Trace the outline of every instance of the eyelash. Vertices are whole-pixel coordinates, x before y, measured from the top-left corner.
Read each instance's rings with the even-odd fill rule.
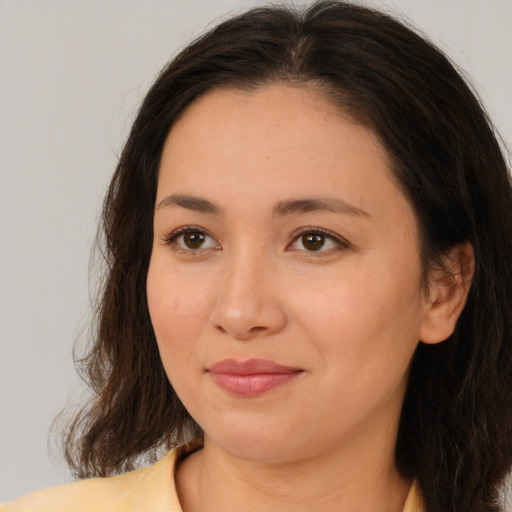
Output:
[[[317,256],[315,257],[329,255],[334,252],[346,250],[353,247],[347,240],[342,237],[322,228],[314,227],[305,227],[293,233],[293,239],[286,247],[285,251],[298,251],[306,254],[310,257]],[[199,247],[195,249],[178,246],[178,242],[179,237],[188,234],[201,234],[215,241],[215,239],[205,230],[198,226],[184,226],[175,230],[167,237],[163,240],[165,244],[171,246],[173,250],[178,252],[195,253],[206,250],[212,249],[217,250],[222,247],[216,241],[214,247]],[[294,249],[293,245],[306,235],[321,235],[325,240],[329,240],[336,245],[326,250],[319,249],[319,250]]]
[[[182,251],[188,253],[192,253],[199,252],[199,248],[195,250],[190,248],[181,247],[178,245],[178,241],[179,237],[188,234],[201,234],[214,240],[215,240],[207,231],[202,228],[198,226],[184,226],[179,228],[172,232],[169,236],[164,239],[164,243],[172,247],[173,250],[178,251]],[[216,243],[216,247],[214,249],[220,248],[220,244]]]
[[[344,238],[326,229],[315,227],[304,227],[294,233],[292,242],[287,246],[287,250],[292,251],[301,251],[308,255],[308,257],[315,257],[331,255],[334,252],[347,250],[352,248],[352,245]],[[325,250],[321,249],[317,251],[312,250],[310,251],[290,248],[306,235],[320,235],[324,237],[326,241],[329,240],[333,242],[335,246]]]

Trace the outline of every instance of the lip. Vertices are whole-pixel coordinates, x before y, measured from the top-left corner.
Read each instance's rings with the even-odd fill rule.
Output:
[[[289,382],[297,377],[303,370],[299,368],[281,365],[273,361],[261,359],[253,359],[242,361],[231,359],[225,359],[211,366],[207,370],[215,384],[227,392],[237,395],[249,397],[259,395]]]

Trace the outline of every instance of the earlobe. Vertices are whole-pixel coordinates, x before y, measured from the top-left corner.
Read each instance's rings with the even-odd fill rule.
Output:
[[[474,275],[474,251],[470,242],[465,242],[451,248],[442,258],[442,268],[433,269],[430,273],[430,285],[423,319],[420,329],[419,340],[428,344],[433,344],[441,342],[448,338],[454,331],[457,321],[465,305]]]

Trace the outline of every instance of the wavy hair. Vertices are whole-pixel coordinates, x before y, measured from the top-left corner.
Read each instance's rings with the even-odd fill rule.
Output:
[[[198,433],[198,428],[174,393],[161,363],[147,308],[146,280],[152,245],[152,223],[160,158],[165,140],[179,114],[198,97],[217,87],[256,88],[271,83],[314,84],[324,90],[350,117],[375,131],[391,157],[394,174],[417,216],[425,277],[450,247],[468,240],[475,253],[475,275],[466,306],[451,337],[439,345],[419,345],[413,359],[396,443],[396,466],[404,475],[418,480],[429,512],[499,512],[499,490],[512,461],[512,197],[510,176],[494,130],[472,89],[441,51],[405,24],[384,13],[341,1],[322,1],[302,10],[285,7],[257,8],[227,20],[188,46],[164,68],[142,103],[104,201],[100,242],[107,265],[97,310],[97,325],[92,347],[78,365],[94,393],[90,402],[73,418],[66,439],[66,456],[71,467],[79,477],[108,475],[133,468],[143,456],[153,461],[159,449],[177,445]]]

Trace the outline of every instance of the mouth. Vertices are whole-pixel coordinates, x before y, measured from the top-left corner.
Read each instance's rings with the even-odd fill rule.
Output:
[[[226,392],[233,394],[248,397],[259,395],[292,381],[302,373],[303,369],[288,366],[284,366],[270,360],[258,359],[252,359],[245,361],[239,361],[232,359],[225,359],[213,365],[206,370],[211,376],[213,382]]]

